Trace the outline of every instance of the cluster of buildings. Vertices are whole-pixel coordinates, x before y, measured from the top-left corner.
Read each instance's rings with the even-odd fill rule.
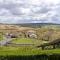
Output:
[[[37,36],[36,31],[32,30],[30,30],[26,31],[16,32],[14,34],[13,32],[11,33],[12,32],[8,33],[9,32],[5,33],[5,35],[8,39],[9,38],[22,38],[20,37],[27,38],[35,38],[36,40]]]
[[[0,33],[1,31],[3,35],[8,38],[18,38],[19,37],[20,38],[22,37],[25,38],[23,37],[28,38],[37,38],[37,36],[36,31],[32,28],[26,27],[22,27],[15,25],[0,25]]]

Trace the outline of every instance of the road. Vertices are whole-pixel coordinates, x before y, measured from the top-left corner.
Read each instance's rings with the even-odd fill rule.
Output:
[[[0,41],[0,46],[4,46],[5,45],[11,41],[13,40],[10,38],[5,37],[3,38],[5,39]]]

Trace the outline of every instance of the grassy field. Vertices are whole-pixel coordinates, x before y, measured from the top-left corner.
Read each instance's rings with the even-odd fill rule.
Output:
[[[16,38],[15,40],[14,38],[12,42],[15,43],[26,44],[31,44],[36,43],[36,40],[35,39],[25,38]]]
[[[48,55],[53,54],[60,54],[60,49],[48,50],[42,50],[37,48],[27,47],[0,47],[0,56],[7,56],[12,55],[19,56],[17,55],[25,56],[29,55],[27,56],[32,55],[39,55],[44,54]]]
[[[19,44],[34,44],[35,46],[38,45],[39,45],[43,42],[40,40],[28,38],[15,38],[17,39],[14,39],[10,42],[14,43]]]

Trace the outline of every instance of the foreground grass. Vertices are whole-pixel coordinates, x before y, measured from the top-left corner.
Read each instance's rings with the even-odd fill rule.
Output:
[[[42,50],[37,48],[29,47],[0,47],[0,56],[6,56],[13,55],[18,56],[19,55],[24,56],[35,55],[48,54],[46,55],[55,54],[60,54],[60,49],[48,50]]]

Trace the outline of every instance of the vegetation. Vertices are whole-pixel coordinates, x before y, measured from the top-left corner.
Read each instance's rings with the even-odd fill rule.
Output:
[[[29,26],[27,25],[27,29],[29,27],[29,29],[28,30],[26,29],[24,30],[24,29],[19,30],[19,27],[17,27],[18,30],[13,30],[13,29],[12,30],[9,30],[7,29],[7,30],[0,30],[0,32],[2,32],[0,33],[0,40],[3,40],[3,36],[5,33],[12,33],[17,35],[19,34],[19,32],[22,32],[23,33],[22,35],[24,34],[26,34],[26,31],[28,31],[29,29],[32,29],[32,28],[30,28],[30,27],[34,27],[33,30],[35,30],[38,38],[37,39],[29,38],[29,37],[27,37],[24,35],[24,36],[20,37],[20,35],[18,36],[18,38],[15,38],[11,41],[11,43],[15,43],[15,44],[35,44],[33,46],[12,46],[12,45],[9,45],[9,46],[0,46],[0,56],[4,56],[4,58],[11,58],[11,56],[14,56],[15,59],[15,56],[19,56],[19,57],[22,56],[22,57],[26,57],[26,56],[28,57],[31,56],[31,57],[34,57],[35,56],[36,57],[36,56],[39,56],[40,57],[41,55],[46,55],[46,56],[53,55],[53,54],[60,54],[60,49],[56,48],[56,49],[50,49],[50,50],[41,50],[41,48],[38,48],[36,46],[40,46],[41,44],[44,44],[46,42],[48,43],[50,41],[60,38],[60,28],[59,28],[60,26],[58,25],[55,26],[55,25],[50,25],[48,24],[48,26],[46,24],[43,24],[43,27],[42,24],[40,25],[39,23],[38,25],[37,24],[35,29],[35,25],[33,26],[33,23],[32,26],[29,25]],[[34,58],[34,60],[44,60],[44,59],[37,59],[37,58]],[[4,33],[4,34],[1,34],[1,33]],[[26,59],[26,60],[29,60],[29,59]],[[46,58],[45,60],[47,60]],[[16,25],[19,26],[19,25]],[[26,25],[23,25],[26,26]],[[8,56],[10,56],[8,57]],[[31,60],[33,60],[31,59]],[[5,27],[6,27],[6,26]],[[16,28],[16,27],[15,28]],[[17,32],[16,32],[17,31]],[[25,33],[24,33],[25,32]],[[1,59],[2,60],[2,59]],[[6,60],[7,60],[7,59]],[[22,59],[23,60],[23,59]]]
[[[17,38],[13,39],[12,43],[16,43],[23,44],[32,44],[36,43],[36,40],[35,39],[25,38]]]
[[[32,55],[42,55],[43,53],[43,55],[47,54],[45,55],[56,54],[60,54],[60,49],[47,50],[42,50],[37,48],[29,47],[13,47],[9,46],[11,47],[7,47],[3,46],[5,47],[0,47],[0,56],[6,56],[10,55],[8,56],[12,55],[19,56],[17,55],[25,56],[29,55],[27,56]]]
[[[33,47],[33,45],[36,46],[41,44],[43,42],[40,40],[28,38],[16,38],[12,40],[11,43],[22,44],[28,44],[29,45],[30,43]]]

